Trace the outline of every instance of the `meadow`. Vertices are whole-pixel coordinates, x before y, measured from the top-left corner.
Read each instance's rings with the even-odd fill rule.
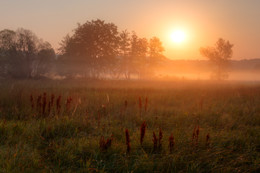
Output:
[[[260,171],[260,83],[224,82],[220,83],[205,81],[155,81],[69,80],[56,81],[42,80],[3,80],[0,84],[0,172],[256,172]]]

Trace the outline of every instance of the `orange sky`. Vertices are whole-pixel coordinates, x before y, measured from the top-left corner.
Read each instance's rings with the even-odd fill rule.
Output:
[[[127,29],[130,31],[134,30],[141,37],[145,37],[149,38],[155,36],[161,39],[166,50],[165,54],[168,58],[175,59],[206,59],[200,56],[198,51],[200,47],[213,45],[219,37],[229,40],[234,45],[234,59],[243,59],[260,58],[260,24],[259,20],[260,16],[260,0],[220,0],[216,1],[210,0],[133,0],[130,1],[126,0],[77,0],[73,1],[69,0],[25,0],[21,1],[15,0],[9,0],[7,1],[0,1],[0,30],[7,28],[14,29],[21,27],[31,30],[36,33],[38,37],[50,42],[54,48],[58,48],[60,40],[68,33],[72,33],[71,31],[80,23],[97,18],[114,23],[118,26],[120,30]],[[186,41],[180,44],[175,44],[170,40],[170,36],[175,28],[182,29],[187,32],[187,37]]]

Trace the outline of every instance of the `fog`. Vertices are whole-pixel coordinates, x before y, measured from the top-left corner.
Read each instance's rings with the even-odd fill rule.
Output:
[[[0,31],[0,78],[29,79],[39,79],[46,78],[58,80],[69,79],[77,79],[81,78],[90,79],[134,80],[224,80],[247,81],[260,81],[260,59],[238,60],[233,56],[233,44],[227,40],[219,38],[213,46],[206,47],[202,47],[198,50],[205,60],[174,60],[174,57],[167,57],[164,55],[165,49],[161,40],[157,37],[147,38],[140,36],[136,33],[118,29],[117,25],[98,19],[89,21],[83,24],[79,24],[71,36],[69,35],[65,36],[61,42],[59,50],[55,52],[50,43],[41,39],[30,30],[20,28],[15,31],[7,29]]]

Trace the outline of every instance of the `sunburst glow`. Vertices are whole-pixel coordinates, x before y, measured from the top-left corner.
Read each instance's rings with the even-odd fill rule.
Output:
[[[185,41],[186,37],[186,33],[184,31],[180,30],[176,30],[170,35],[172,36],[170,36],[172,41],[175,43],[181,43]]]

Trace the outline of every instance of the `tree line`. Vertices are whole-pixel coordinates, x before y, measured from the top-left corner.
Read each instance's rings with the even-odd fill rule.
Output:
[[[5,78],[9,77],[16,78],[39,78],[53,75],[64,76],[71,78],[79,77],[100,79],[101,78],[112,78],[117,79],[122,78],[129,79],[134,78],[145,79],[155,76],[157,67],[161,66],[167,58],[163,55],[164,49],[162,43],[158,37],[154,37],[149,39],[140,37],[134,32],[130,32],[126,30],[119,31],[118,27],[113,23],[108,23],[102,20],[98,19],[85,22],[84,24],[79,24],[74,30],[72,35],[67,35],[60,43],[60,47],[56,54],[51,44],[38,38],[32,31],[24,29],[18,29],[15,31],[7,29],[0,31],[0,77]],[[233,45],[229,42],[219,38],[214,47],[208,47],[200,49],[201,54],[209,59],[215,66],[212,77],[219,80],[227,78],[227,69],[228,61],[232,56],[232,49]]]
[[[19,29],[15,31],[7,29],[0,31],[0,75],[3,77],[26,78],[34,77],[38,77],[42,74],[46,73],[50,68],[51,64],[55,58],[55,54],[54,50],[48,42],[45,42],[37,37],[34,33],[29,30],[23,29]]]
[[[32,31],[24,29],[19,29],[15,31],[5,29],[0,32],[0,59],[1,63],[0,70],[0,75],[3,77],[28,78],[37,78],[47,74],[54,73],[68,77],[72,77],[79,76],[89,78],[123,78],[129,79],[132,77],[144,78],[149,77],[155,74],[155,69],[165,58],[163,54],[164,48],[159,38],[155,37],[150,39],[138,37],[136,33],[125,30],[119,31],[117,26],[112,23],[107,23],[99,19],[90,21],[83,24],[78,24],[72,35],[68,35],[62,40],[56,57],[54,50],[49,43],[38,38]]]

